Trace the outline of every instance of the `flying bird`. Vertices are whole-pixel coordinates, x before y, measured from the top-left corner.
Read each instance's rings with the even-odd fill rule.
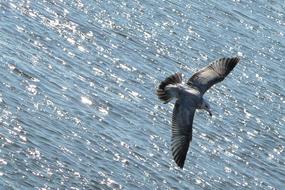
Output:
[[[224,80],[226,76],[230,73],[240,60],[237,56],[232,58],[222,58],[217,60],[210,63],[207,67],[203,68],[197,72],[188,80],[186,84],[182,83],[182,73],[176,73],[168,77],[163,81],[159,85],[156,93],[159,99],[166,103],[167,103],[173,99],[176,99],[172,117],[172,128],[171,147],[172,153],[174,160],[179,167],[183,168],[186,157],[188,151],[189,145],[192,139],[192,128],[193,120],[196,109],[200,109],[205,110],[212,116],[211,109],[209,102],[203,97],[204,93],[215,84]]]

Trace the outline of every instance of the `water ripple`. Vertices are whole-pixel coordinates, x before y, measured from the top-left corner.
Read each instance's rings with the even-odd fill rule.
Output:
[[[203,1],[190,2],[165,0],[161,2],[151,0],[118,2],[114,1],[24,1],[4,0],[0,5],[0,28],[1,36],[0,47],[0,146],[0,185],[5,189],[58,189],[225,189],[281,189],[284,183],[284,125],[285,121],[284,104],[284,74],[285,68],[282,63],[285,45],[284,36],[283,6],[281,2],[227,1],[229,2]],[[183,170],[178,169],[173,161],[170,149],[171,119],[173,103],[162,105],[155,96],[155,89],[161,80],[173,73],[179,71],[187,78],[195,71],[218,57],[236,55],[242,56],[241,63],[229,77],[206,94],[212,105],[214,115],[210,119],[205,112],[197,112],[194,122],[193,141]]]

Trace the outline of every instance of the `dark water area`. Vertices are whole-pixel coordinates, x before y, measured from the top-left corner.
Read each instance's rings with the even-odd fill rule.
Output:
[[[285,1],[183,1],[165,0],[129,1],[73,0],[46,1],[0,0],[0,189],[176,189],[283,189],[285,184],[285,62],[284,58],[285,48]],[[241,62],[225,80],[207,92],[206,96],[214,112],[211,119],[206,112],[197,111],[194,121],[193,138],[183,170],[178,168],[172,158],[170,150],[172,103],[162,104],[155,95],[155,90],[161,80],[175,72],[182,72],[185,80],[196,71],[217,58],[236,56],[241,56]]]

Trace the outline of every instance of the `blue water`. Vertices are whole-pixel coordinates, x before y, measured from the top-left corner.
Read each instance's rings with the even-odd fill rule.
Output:
[[[142,1],[136,0],[114,1],[96,0],[52,1],[0,0],[0,185],[0,189],[184,189],[285,189],[285,62],[284,58],[285,46],[285,6],[283,1],[214,1],[150,0]],[[199,111],[195,116],[193,138],[183,170],[179,169],[173,161],[170,149],[172,103],[164,105],[156,97],[155,90],[161,80],[177,71],[182,72],[185,80],[200,68],[221,57],[237,56],[241,56],[241,62],[225,80],[207,92],[206,96],[210,101],[214,116],[210,118],[207,113]]]

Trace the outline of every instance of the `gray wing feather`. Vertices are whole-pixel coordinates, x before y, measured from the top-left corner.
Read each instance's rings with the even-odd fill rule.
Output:
[[[188,80],[187,84],[192,87],[196,88],[203,94],[212,86],[217,83],[222,81],[233,69],[239,61],[240,60],[237,56],[233,58],[223,58],[215,61],[211,63],[206,67],[202,69],[197,72]]]
[[[180,106],[179,101],[176,101],[175,106],[173,111],[172,122],[172,135],[171,144],[172,154],[175,161],[177,165],[181,168],[183,168],[186,157],[188,151],[189,145],[192,139],[192,125],[195,112],[195,108],[189,108],[185,107],[182,103]]]

